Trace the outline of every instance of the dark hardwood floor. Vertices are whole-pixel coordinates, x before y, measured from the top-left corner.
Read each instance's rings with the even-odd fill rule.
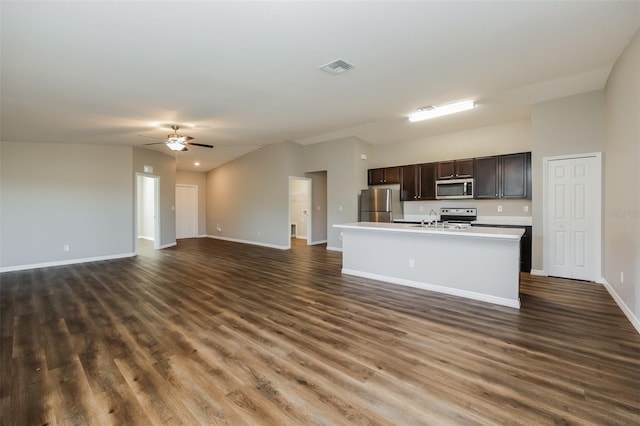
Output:
[[[341,254],[295,241],[289,252],[209,239],[180,240],[177,247],[158,251],[145,248],[134,258],[0,274],[1,343],[0,354],[0,421],[5,425],[76,424],[269,424],[410,424],[640,424],[640,337],[601,285],[522,275],[521,311],[340,274]]]

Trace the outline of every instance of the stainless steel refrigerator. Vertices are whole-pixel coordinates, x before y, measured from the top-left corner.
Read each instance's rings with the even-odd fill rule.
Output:
[[[359,199],[360,210],[359,213],[359,221],[364,222],[393,222],[394,219],[403,219],[403,212],[402,205],[400,201],[400,191],[398,190],[383,188],[370,189],[362,190]]]

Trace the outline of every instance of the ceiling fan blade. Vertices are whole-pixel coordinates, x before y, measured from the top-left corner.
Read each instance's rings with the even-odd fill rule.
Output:
[[[143,146],[156,145],[161,144],[165,144],[165,142],[158,142],[154,143],[151,143],[143,144]]]
[[[204,147],[209,148],[214,148],[214,146],[213,145],[209,145],[197,143],[187,142],[188,145]]]

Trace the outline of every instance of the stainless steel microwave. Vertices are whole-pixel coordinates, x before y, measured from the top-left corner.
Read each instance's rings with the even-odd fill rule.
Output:
[[[464,179],[459,179],[437,180],[436,183],[436,199],[465,199],[474,197],[474,178],[466,178]]]

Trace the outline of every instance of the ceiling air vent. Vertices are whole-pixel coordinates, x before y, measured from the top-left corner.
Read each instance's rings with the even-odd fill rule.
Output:
[[[341,59],[338,59],[319,67],[322,70],[333,75],[337,75],[345,72],[354,67],[354,66]]]

